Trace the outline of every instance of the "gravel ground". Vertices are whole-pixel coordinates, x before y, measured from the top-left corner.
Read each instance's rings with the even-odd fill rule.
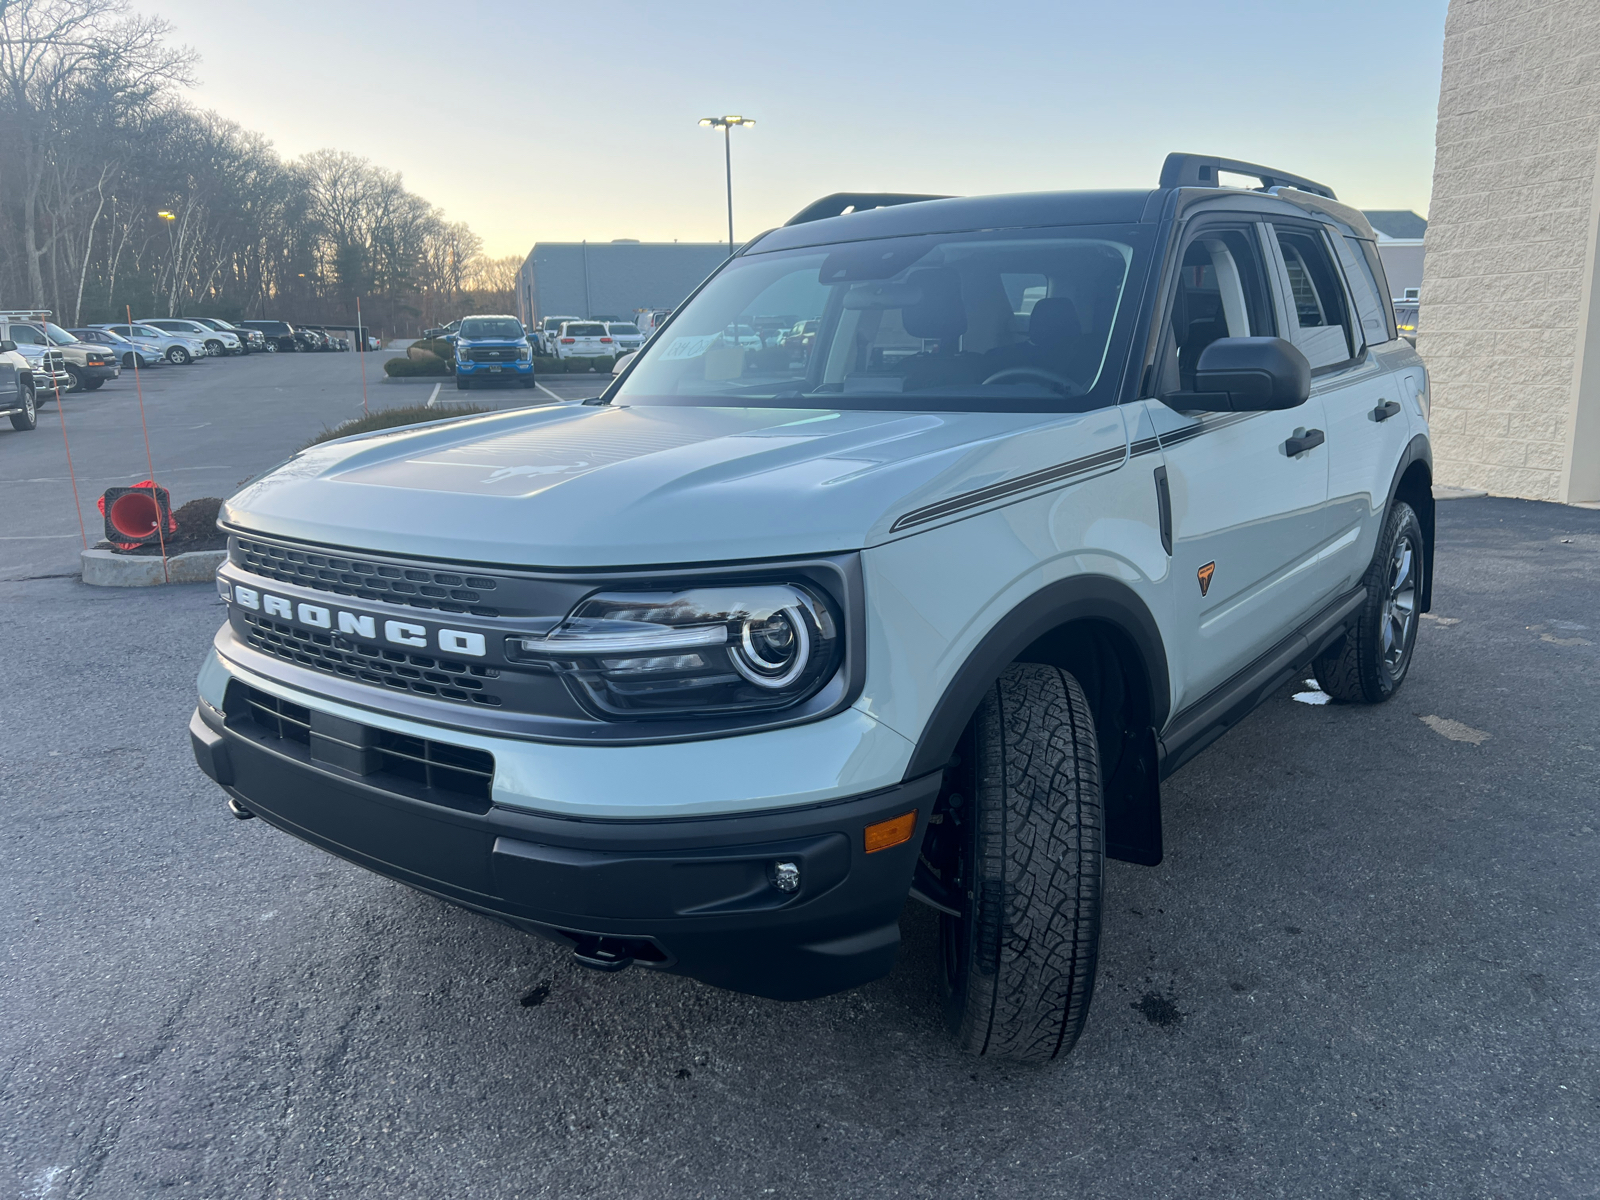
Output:
[[[943,1039],[933,982],[936,924],[926,909],[907,907],[903,958],[889,978],[849,994],[789,1007],[638,970],[607,977],[576,968],[558,949],[368,874],[255,822],[234,822],[186,748],[193,672],[222,611],[208,587],[102,592],[62,578],[0,583],[7,733],[0,754],[0,1196],[432,1197],[635,1196],[1592,1197],[1600,1186],[1600,708],[1600,513],[1514,501],[1466,500],[1440,506],[1439,584],[1410,680],[1396,701],[1376,709],[1303,703],[1286,690],[1166,785],[1166,863],[1154,869],[1111,863],[1100,985],[1085,1034],[1072,1058],[1041,1070],[961,1057]]]

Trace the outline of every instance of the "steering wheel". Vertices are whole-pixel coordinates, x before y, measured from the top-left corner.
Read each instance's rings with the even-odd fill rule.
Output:
[[[1000,370],[982,381],[983,385],[1029,382],[1039,383],[1059,392],[1064,396],[1072,396],[1079,391],[1078,385],[1058,373],[1042,368],[1030,366],[1019,366]]]

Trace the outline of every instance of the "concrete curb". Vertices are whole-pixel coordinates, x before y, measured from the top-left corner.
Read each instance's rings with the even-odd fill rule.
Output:
[[[436,383],[449,382],[453,387],[454,379],[453,374],[444,374],[442,375],[412,376],[399,377],[386,375],[381,382],[385,384],[423,384],[430,385]]]
[[[1433,485],[1432,494],[1435,501],[1469,499],[1486,497],[1488,493],[1484,490],[1437,485]]]
[[[210,583],[227,556],[225,549],[190,552],[173,556],[166,560],[166,573],[161,557],[118,554],[108,550],[90,549],[81,552],[82,580],[87,585],[110,587],[134,587],[157,586],[166,583]]]

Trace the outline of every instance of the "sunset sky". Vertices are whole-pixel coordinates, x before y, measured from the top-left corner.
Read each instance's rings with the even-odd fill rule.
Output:
[[[1257,161],[1322,180],[1359,207],[1428,209],[1445,0],[1345,0],[1340,5],[1179,0],[989,5],[861,0],[737,8],[696,3],[389,3],[358,6],[278,0],[268,8],[193,0],[152,0],[137,7],[171,21],[175,38],[202,53],[195,101],[271,138],[285,157],[328,146],[353,151],[404,174],[407,186],[474,228],[493,255],[524,254],[536,240],[723,240],[726,236],[722,134],[697,126],[700,116],[741,112],[759,123],[734,133],[735,234],[740,240],[784,220],[817,196],[840,190],[975,193],[1154,185],[1165,153],[1179,149]]]

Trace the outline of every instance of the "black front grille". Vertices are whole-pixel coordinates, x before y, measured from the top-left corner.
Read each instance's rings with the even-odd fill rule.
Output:
[[[423,565],[401,565],[294,548],[255,538],[234,537],[229,557],[237,566],[264,577],[341,595],[431,610],[493,617],[500,616],[500,609],[491,605],[498,582],[490,576],[437,569]]]
[[[504,703],[487,682],[501,678],[498,668],[427,655],[419,655],[351,640],[338,635],[303,629],[246,612],[240,614],[248,629],[247,641],[254,649],[314,669],[360,681],[437,698],[498,708]]]
[[[487,752],[395,733],[318,713],[235,681],[230,684],[224,704],[229,726],[294,757],[326,767],[334,766],[361,777],[364,782],[388,791],[459,810],[483,813],[490,809],[495,759]]]
[[[476,349],[470,352],[468,361],[479,362],[509,362],[518,360],[519,350],[512,348],[502,349]]]

